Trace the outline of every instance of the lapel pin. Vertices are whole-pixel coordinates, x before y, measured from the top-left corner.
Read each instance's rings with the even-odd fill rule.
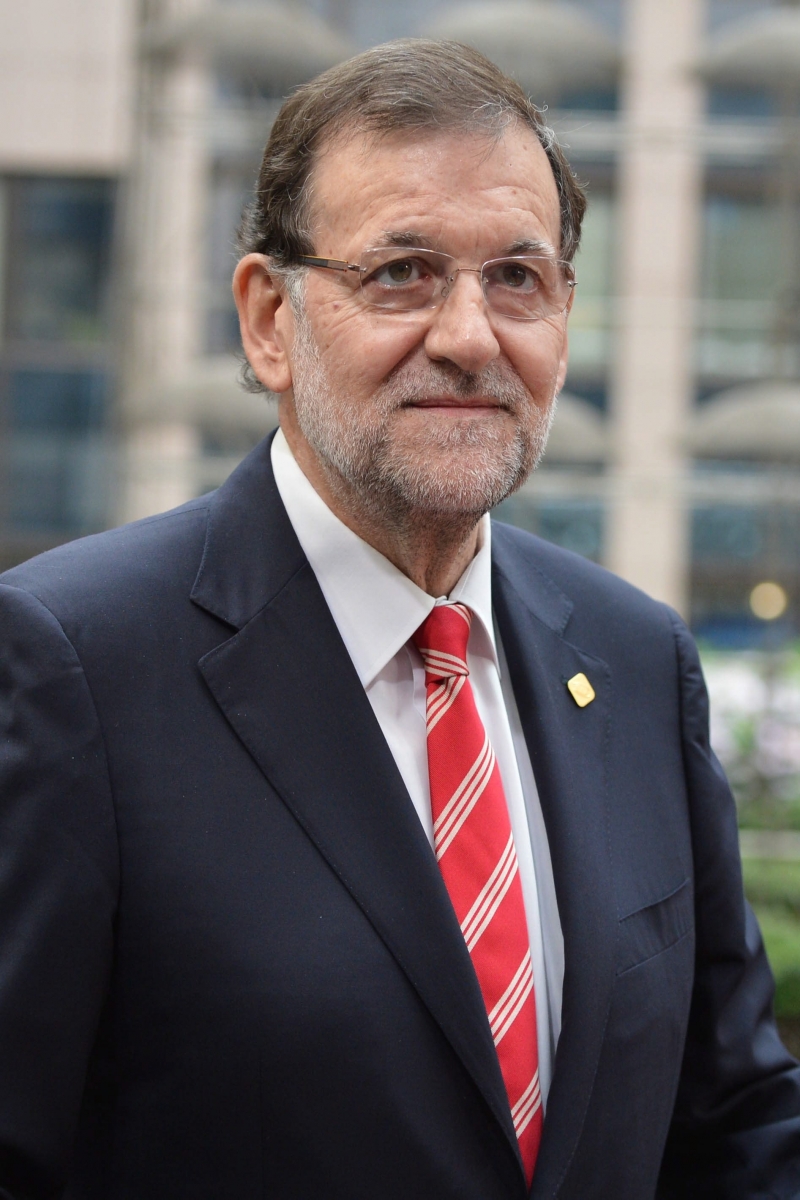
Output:
[[[584,708],[595,699],[595,692],[590,682],[584,673],[578,673],[567,681],[567,687],[576,703],[580,708]]]

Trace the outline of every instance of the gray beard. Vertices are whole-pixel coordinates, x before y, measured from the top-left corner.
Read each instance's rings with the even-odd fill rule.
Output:
[[[296,332],[293,350],[293,397],[299,427],[320,461],[335,494],[355,494],[371,517],[390,527],[406,527],[411,519],[418,525],[470,525],[520,487],[542,458],[555,410],[555,394],[545,411],[536,404],[527,388],[509,366],[493,362],[478,374],[467,373],[454,365],[434,362],[401,364],[374,393],[368,410],[357,412],[340,405],[304,310],[295,306]],[[395,444],[392,438],[392,417],[402,408],[431,396],[443,393],[466,399],[489,395],[510,416],[434,422],[410,444]],[[508,439],[507,420],[514,420],[514,435]]]

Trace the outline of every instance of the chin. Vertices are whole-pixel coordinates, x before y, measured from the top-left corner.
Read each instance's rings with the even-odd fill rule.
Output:
[[[382,496],[390,508],[410,513],[477,519],[519,488],[533,469],[542,453],[534,441],[517,436],[505,445],[487,445],[485,441],[466,445],[462,439],[454,439],[461,444],[431,445],[405,453],[388,453],[374,460],[370,474],[370,491],[373,502]]]

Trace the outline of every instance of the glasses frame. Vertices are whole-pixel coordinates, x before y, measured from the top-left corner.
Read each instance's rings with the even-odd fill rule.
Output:
[[[478,273],[485,302],[490,311],[512,320],[527,321],[536,321],[563,314],[568,307],[576,285],[573,265],[565,260],[555,260],[543,255],[528,254],[503,256],[487,260],[478,268],[456,267],[452,274],[445,276],[445,285],[432,303],[409,309],[395,309],[365,300],[368,306],[378,311],[402,313],[422,312],[440,307],[448,297],[459,273]],[[565,271],[565,283],[569,290],[564,305],[553,313],[532,316],[504,313],[493,306],[487,294],[485,275],[486,268],[496,263],[515,262],[530,262],[544,260]],[[295,260],[299,265],[347,273],[357,273],[361,285],[361,278],[369,269],[362,265],[342,260],[309,255],[297,255]],[[452,256],[421,247],[389,246],[377,246],[365,249],[364,256],[382,251],[397,251],[399,255],[404,252],[411,256],[416,253],[426,255],[434,254],[454,262],[458,261]]]

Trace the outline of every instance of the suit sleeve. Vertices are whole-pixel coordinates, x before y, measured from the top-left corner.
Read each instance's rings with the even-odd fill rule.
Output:
[[[88,1064],[110,975],[118,874],[117,845],[106,756],[95,707],[77,654],[55,617],[37,599],[21,589],[0,585],[0,1198],[35,1200],[61,1194],[78,1121]]]
[[[694,642],[681,622],[674,618],[682,683],[682,725],[694,854],[696,897],[696,970],[692,1008],[674,1117],[662,1165],[659,1200],[681,1200],[696,1196],[711,1200],[787,1200],[800,1196],[800,1068],[781,1045],[773,1019],[774,984],[755,917],[743,897],[735,807],[725,776],[709,745],[707,695]]]

